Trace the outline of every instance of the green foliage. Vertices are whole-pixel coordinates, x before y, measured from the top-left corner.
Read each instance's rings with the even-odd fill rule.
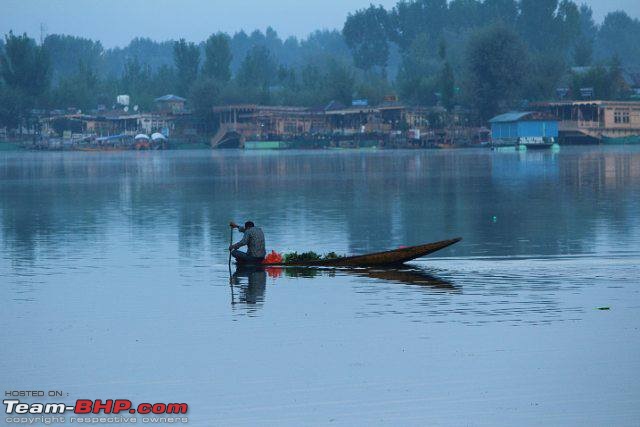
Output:
[[[231,76],[231,67],[232,55],[230,47],[230,36],[220,32],[210,36],[205,43],[204,51],[205,57],[202,71],[205,76],[215,79],[221,82],[226,82],[230,80]]]
[[[594,42],[597,33],[597,29],[592,15],[593,15],[591,8],[585,4],[582,4],[579,9],[579,17],[580,29],[579,34],[574,42],[573,49],[573,65],[578,66],[586,66],[591,65],[593,58],[594,46]]]
[[[311,251],[299,254],[296,252],[288,253],[283,256],[283,261],[286,263],[298,262],[311,261],[316,261],[321,259],[321,255]]]
[[[348,15],[342,31],[315,31],[305,38],[281,38],[273,28],[229,35],[218,32],[199,44],[189,43],[184,40],[156,42],[147,38],[136,38],[122,48],[104,49],[100,42],[78,37],[54,34],[46,37],[41,47],[25,35],[8,34],[0,46],[0,119],[12,126],[27,120],[29,110],[35,107],[78,108],[88,112],[101,104],[111,107],[117,94],[129,94],[133,103],[148,111],[153,108],[153,98],[171,93],[187,97],[189,105],[203,124],[211,122],[211,105],[230,103],[269,103],[320,107],[335,99],[348,106],[353,98],[367,98],[370,104],[381,102],[389,93],[398,93],[402,103],[418,105],[441,105],[449,109],[457,105],[469,108],[483,119],[528,100],[544,100],[554,97],[556,88],[568,80],[575,96],[581,87],[593,87],[597,98],[625,98],[629,92],[622,78],[622,67],[640,67],[640,21],[622,12],[609,13],[600,28],[594,23],[591,8],[571,0],[401,0],[389,10],[373,5]],[[570,66],[587,66],[595,63],[601,65],[570,74]],[[618,59],[609,64],[612,54]]]
[[[344,256],[339,255],[334,252],[330,252],[323,256],[311,251],[299,254],[296,252],[288,253],[283,256],[284,263],[305,262],[310,261],[329,260],[343,258]]]
[[[572,61],[574,66],[587,66],[592,63],[593,55],[593,47],[592,42],[588,39],[584,38],[580,38],[576,43],[573,49],[573,56]]]
[[[17,36],[10,32],[5,38],[5,45],[0,60],[0,74],[8,87],[21,91],[24,95],[29,97],[33,101],[45,94],[49,87],[50,81],[50,60],[45,50],[40,46],[36,45],[35,41],[25,34]]]
[[[351,102],[354,89],[355,79],[354,74],[347,65],[336,60],[330,59],[327,66],[327,71],[323,78],[323,85],[326,91],[326,94],[323,100],[327,102],[334,100],[339,101],[348,106]]]
[[[410,47],[414,40],[421,34],[426,33],[432,40],[437,40],[441,34],[447,22],[448,9],[446,0],[420,0],[412,1],[400,0],[389,14],[389,29],[390,39],[399,45],[403,51]]]
[[[482,25],[482,10],[483,6],[481,1],[476,0],[453,0],[449,3],[449,7],[447,13],[448,17],[447,24],[448,28],[455,30],[462,30],[475,27]]]
[[[0,83],[0,124],[14,129],[27,120],[29,109],[43,105],[50,83],[50,63],[46,52],[25,34],[17,36],[10,32],[5,38],[5,42],[0,57],[0,75],[2,79]]]
[[[240,84],[246,86],[266,87],[273,83],[275,79],[277,71],[277,64],[267,47],[261,46],[255,46],[249,51],[242,64],[238,72],[237,79]]]
[[[432,43],[428,34],[422,32],[413,42],[403,57],[402,64],[397,79],[398,89],[402,99],[413,104],[432,105],[437,101],[435,94],[439,89],[437,75],[439,66],[438,61],[430,52]]]
[[[343,28],[343,33],[346,42],[352,52],[354,63],[358,68],[367,71],[377,66],[384,69],[387,65],[389,55],[388,36],[390,25],[389,18],[385,9],[381,6],[376,7],[372,5],[369,8],[357,11],[353,14],[349,14]]]
[[[557,47],[555,50],[562,52],[567,59],[571,56],[571,51],[570,49],[580,37],[582,35],[581,22],[581,14],[577,5],[572,0],[562,0],[559,4],[555,19],[558,29],[558,39],[554,40]]]
[[[509,103],[519,99],[526,74],[527,54],[524,46],[517,34],[507,27],[497,24],[477,31],[472,38],[468,46],[467,57],[466,81],[468,101],[475,109],[481,119],[486,120],[509,107]]]
[[[120,76],[126,63],[132,58],[138,58],[139,62],[149,66],[153,71],[157,71],[162,66],[174,66],[174,41],[157,42],[147,38],[134,38],[126,47],[109,49],[105,51],[102,57],[101,70],[101,77],[112,78],[116,78]]]
[[[268,49],[263,46],[254,46],[248,53],[242,63],[237,76],[237,82],[244,94],[246,101],[251,102],[256,102],[265,104],[269,102],[270,90],[270,86],[276,81],[277,73],[277,64]]]
[[[376,105],[382,102],[385,96],[393,92],[393,88],[385,76],[381,76],[377,73],[369,71],[371,72],[365,72],[356,84],[354,89],[355,99],[367,99],[370,105]]]
[[[455,88],[455,82],[452,68],[449,63],[445,61],[441,74],[440,79],[440,89],[442,105],[448,110],[451,110],[454,104]]]
[[[6,86],[7,85],[0,84],[0,128],[5,126],[11,129],[16,129],[23,121],[29,108],[26,98],[20,89]]]
[[[602,60],[606,60],[615,54],[624,61],[625,66],[640,67],[640,20],[631,18],[624,12],[618,11],[607,14],[599,30],[595,48],[596,54],[596,59]]]
[[[213,112],[212,107],[220,104],[221,86],[217,80],[209,77],[201,77],[192,85],[188,100],[191,107],[195,114],[206,124],[212,126],[214,122],[213,117]]]
[[[61,79],[66,78],[77,73],[80,67],[92,70],[97,70],[101,68],[103,59],[104,50],[100,42],[80,37],[65,35],[52,34],[45,38],[42,46],[50,59],[52,71],[52,77],[55,82],[59,82]]]
[[[136,56],[126,63],[120,82],[118,93],[129,94],[131,97],[132,103],[140,106],[146,110],[150,109],[153,103],[154,98],[152,72],[150,66],[141,64]]]
[[[161,65],[153,76],[153,94],[155,97],[178,92],[178,76],[175,68],[167,65]]]
[[[551,54],[533,53],[529,55],[526,75],[522,95],[529,100],[544,100],[552,98],[555,94],[557,83],[567,72],[566,62],[561,52],[555,55]]]
[[[522,38],[532,49],[541,51],[555,45],[552,41],[557,35],[557,31],[555,17],[555,13],[558,6],[558,0],[520,0],[520,13],[518,25]]]
[[[194,43],[185,41],[185,39],[181,39],[174,43],[174,63],[177,71],[178,81],[178,92],[183,95],[188,93],[190,85],[197,79],[200,62],[200,50]]]
[[[95,71],[81,60],[80,60],[75,70],[66,75],[61,77],[57,85],[53,91],[53,96],[51,101],[51,105],[65,107],[73,107],[85,111],[95,107],[98,102],[98,95],[100,91],[100,81]]]
[[[572,73],[571,89],[575,97],[579,99],[581,88],[593,88],[594,97],[600,99],[623,99],[627,97],[628,93],[628,89],[622,75],[622,71],[620,67],[620,59],[615,54],[607,66],[601,63],[590,68],[585,72],[576,71]]]
[[[493,24],[498,23],[510,27],[515,28],[518,17],[519,7],[517,0],[485,0],[482,4],[482,12],[481,12],[483,20],[486,24]]]

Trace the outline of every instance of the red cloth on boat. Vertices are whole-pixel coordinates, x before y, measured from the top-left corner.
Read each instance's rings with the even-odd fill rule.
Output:
[[[282,259],[282,255],[272,250],[271,253],[267,254],[263,261],[261,262],[264,264],[275,264],[282,263],[283,257]]]

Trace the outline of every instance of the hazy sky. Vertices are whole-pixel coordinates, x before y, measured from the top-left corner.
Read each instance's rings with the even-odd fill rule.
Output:
[[[0,34],[7,33],[11,28],[15,32],[27,32],[31,37],[40,38],[40,25],[44,24],[47,33],[62,33],[83,36],[101,40],[105,47],[124,46],[134,37],[143,36],[158,40],[175,39],[183,37],[191,41],[202,41],[210,34],[221,30],[232,33],[243,28],[248,32],[257,28],[263,30],[270,25],[283,37],[291,35],[303,37],[313,30],[341,28],[348,12],[365,7],[371,2],[391,8],[397,0],[215,0],[0,0]],[[640,17],[640,0],[585,0],[593,8],[596,21],[600,21],[608,11],[624,10],[633,17]]]

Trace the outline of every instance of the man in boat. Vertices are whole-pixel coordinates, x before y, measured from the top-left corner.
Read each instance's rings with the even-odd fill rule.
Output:
[[[234,222],[230,222],[230,226],[237,229],[244,234],[243,238],[238,242],[229,246],[232,256],[236,259],[238,263],[249,264],[261,264],[266,255],[264,234],[262,230],[254,225],[253,221],[246,221],[243,228]],[[247,245],[247,253],[237,250],[241,247]]]

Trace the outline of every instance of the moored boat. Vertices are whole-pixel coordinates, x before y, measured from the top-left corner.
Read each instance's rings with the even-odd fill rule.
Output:
[[[632,135],[634,136],[614,137],[602,137],[602,144],[613,145],[619,144],[622,145],[635,145],[640,144],[640,135]]]

